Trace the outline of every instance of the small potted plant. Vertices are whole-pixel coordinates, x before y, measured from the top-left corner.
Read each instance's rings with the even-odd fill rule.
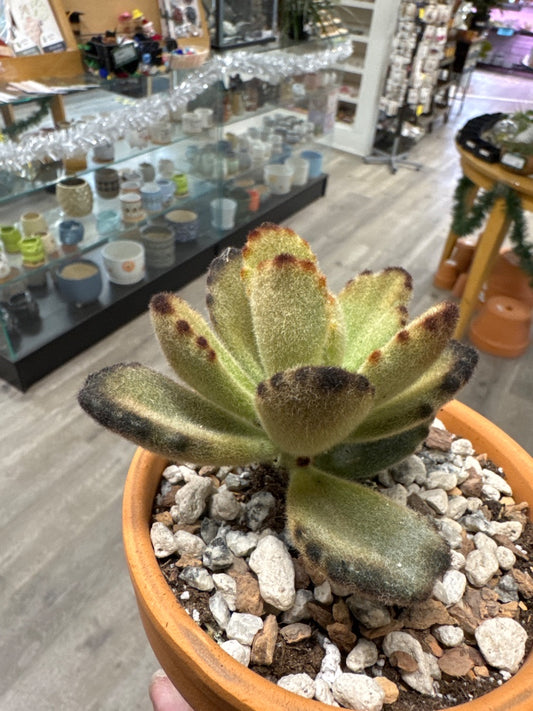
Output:
[[[207,305],[213,328],[181,298],[168,292],[153,296],[150,307],[153,324],[164,353],[183,385],[138,363],[113,365],[89,376],[79,396],[80,405],[100,423],[140,445],[128,477],[124,499],[124,537],[129,567],[147,636],[166,672],[195,709],[230,711],[281,710],[297,703],[299,709],[320,707],[294,696],[236,663],[182,611],[160,571],[150,544],[149,528],[154,499],[162,472],[169,461],[216,465],[269,462],[286,483],[286,526],[291,540],[311,570],[320,570],[328,579],[381,602],[405,606],[427,598],[437,578],[449,568],[449,548],[427,520],[413,511],[394,503],[361,482],[412,453],[425,438],[436,411],[470,378],[478,356],[473,349],[451,339],[459,312],[455,305],[445,301],[408,323],[406,307],[412,290],[411,278],[402,268],[390,268],[378,273],[362,272],[335,297],[329,290],[309,244],[289,229],[266,223],[251,233],[243,250],[229,248],[213,261],[208,273]]]

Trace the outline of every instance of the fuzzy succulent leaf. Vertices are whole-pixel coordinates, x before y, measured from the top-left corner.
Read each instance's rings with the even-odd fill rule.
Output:
[[[280,254],[272,260],[263,261],[249,273],[247,286],[256,340],[262,364],[267,376],[300,365],[318,365],[323,363],[323,356],[328,330],[328,311],[327,307],[328,293],[323,275],[318,270],[313,262],[299,260],[290,254]]]
[[[372,405],[373,389],[364,377],[333,366],[305,366],[277,373],[268,380],[260,383],[257,389],[256,405],[263,426],[270,438],[282,452],[303,457],[310,457],[333,446],[344,439],[367,414]]]
[[[253,461],[271,461],[276,454],[271,443],[258,429],[229,414],[198,395],[159,373],[136,363],[111,366],[89,376],[79,395],[79,402],[83,409],[101,424],[143,447],[174,460],[221,466],[229,464],[243,465]]]
[[[451,339],[459,316],[458,305],[445,301],[431,308],[404,328],[399,331],[383,347],[372,352],[358,371],[370,380],[376,390],[375,402],[376,406],[404,390],[421,377],[438,358]]]
[[[376,441],[366,441],[355,443],[344,442],[313,458],[313,465],[318,469],[349,480],[357,480],[368,479],[378,472],[391,466],[412,454],[428,435],[431,419],[427,422],[388,438],[384,437]]]
[[[328,316],[328,326],[323,358],[325,365],[335,365],[340,366],[343,360],[346,342],[346,338],[344,320],[342,310],[338,301],[334,294],[329,293],[326,305]]]
[[[441,575],[449,568],[450,556],[447,544],[423,517],[359,483],[345,481],[310,467],[293,467],[290,472],[290,480],[287,498],[287,517],[292,540],[312,568],[317,568],[335,582],[351,586],[362,595],[375,597],[386,604],[406,604],[428,597],[437,576]]]
[[[388,342],[395,333],[407,324],[407,307],[412,294],[412,278],[403,268],[391,267],[380,272],[374,273],[366,271],[360,274],[350,281],[338,295],[338,300],[343,312],[346,334],[346,347],[342,365],[346,369],[357,371],[368,355]]]
[[[207,274],[207,303],[210,319],[214,329],[229,351],[233,354],[243,368],[256,383],[262,380],[264,376],[255,339],[250,306],[241,277],[242,263],[242,251],[234,248],[227,248],[221,255],[212,261]]]
[[[169,363],[182,380],[209,400],[230,411],[252,421],[257,420],[253,402],[255,386],[213,332],[203,317],[182,299],[171,293],[160,293],[151,298],[150,309],[153,325],[163,351]]]
[[[243,279],[246,284],[250,275],[263,261],[269,261],[281,254],[292,254],[296,259],[316,263],[317,259],[308,242],[303,239],[293,230],[270,223],[263,223],[262,225],[249,233],[246,244],[242,250],[243,267],[242,272]]]
[[[346,440],[356,442],[370,440],[378,440],[406,430],[424,422],[430,417],[458,391],[470,378],[477,363],[477,351],[457,341],[451,341],[443,353],[426,373],[408,388],[380,406],[376,407],[364,421]]]

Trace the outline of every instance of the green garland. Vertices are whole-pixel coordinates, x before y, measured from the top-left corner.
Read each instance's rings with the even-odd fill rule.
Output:
[[[33,126],[41,122],[42,120],[47,114],[53,97],[47,96],[39,99],[39,108],[26,118],[15,122],[12,124],[2,129],[1,135],[13,139]]]
[[[501,198],[505,201],[507,216],[512,224],[509,237],[513,245],[513,250],[519,259],[520,266],[531,278],[531,282],[533,286],[533,245],[527,243],[527,228],[520,196],[508,186],[498,183],[490,190],[484,191],[474,203],[469,211],[466,208],[466,196],[469,190],[474,187],[474,183],[464,175],[459,181],[454,193],[452,219],[452,231],[459,236],[466,236],[482,226],[485,217],[492,207],[496,199]]]

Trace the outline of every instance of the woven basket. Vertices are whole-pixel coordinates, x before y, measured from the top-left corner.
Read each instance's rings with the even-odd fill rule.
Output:
[[[193,54],[171,54],[170,58],[169,67],[172,70],[192,69],[200,66],[205,62],[209,55],[209,49],[204,49],[202,50],[198,50]]]

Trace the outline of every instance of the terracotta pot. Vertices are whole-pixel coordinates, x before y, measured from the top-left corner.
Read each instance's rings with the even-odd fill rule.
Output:
[[[331,711],[331,707],[312,700],[304,699],[284,690],[241,665],[222,650],[189,616],[178,603],[163,576],[153,552],[149,534],[152,505],[167,460],[139,448],[132,461],[126,481],[123,502],[123,534],[126,557],[144,628],[153,650],[169,677],[196,711],[294,711]],[[529,475],[533,469],[533,459],[514,441],[488,420],[461,403],[453,400],[440,411],[439,416],[450,430],[469,439],[478,453],[485,453],[505,470],[517,501],[527,501],[533,509],[533,479]],[[471,702],[454,707],[456,711],[530,711],[533,707],[533,654],[530,654],[517,674],[499,688]]]
[[[511,297],[503,296],[494,296],[489,298],[479,313],[472,321],[469,331],[469,337],[473,344],[481,350],[500,357],[514,358],[523,355],[528,348],[530,340],[531,322],[531,309],[529,305]]]
[[[441,289],[451,290],[452,289],[459,274],[456,261],[455,260],[447,259],[441,263],[434,277],[433,282],[434,286]]]
[[[514,250],[510,248],[506,248],[500,252],[484,287],[484,300],[487,301],[490,297],[498,295],[508,296],[526,303],[533,308],[533,286],[530,285],[530,277],[520,266],[519,259]]]

